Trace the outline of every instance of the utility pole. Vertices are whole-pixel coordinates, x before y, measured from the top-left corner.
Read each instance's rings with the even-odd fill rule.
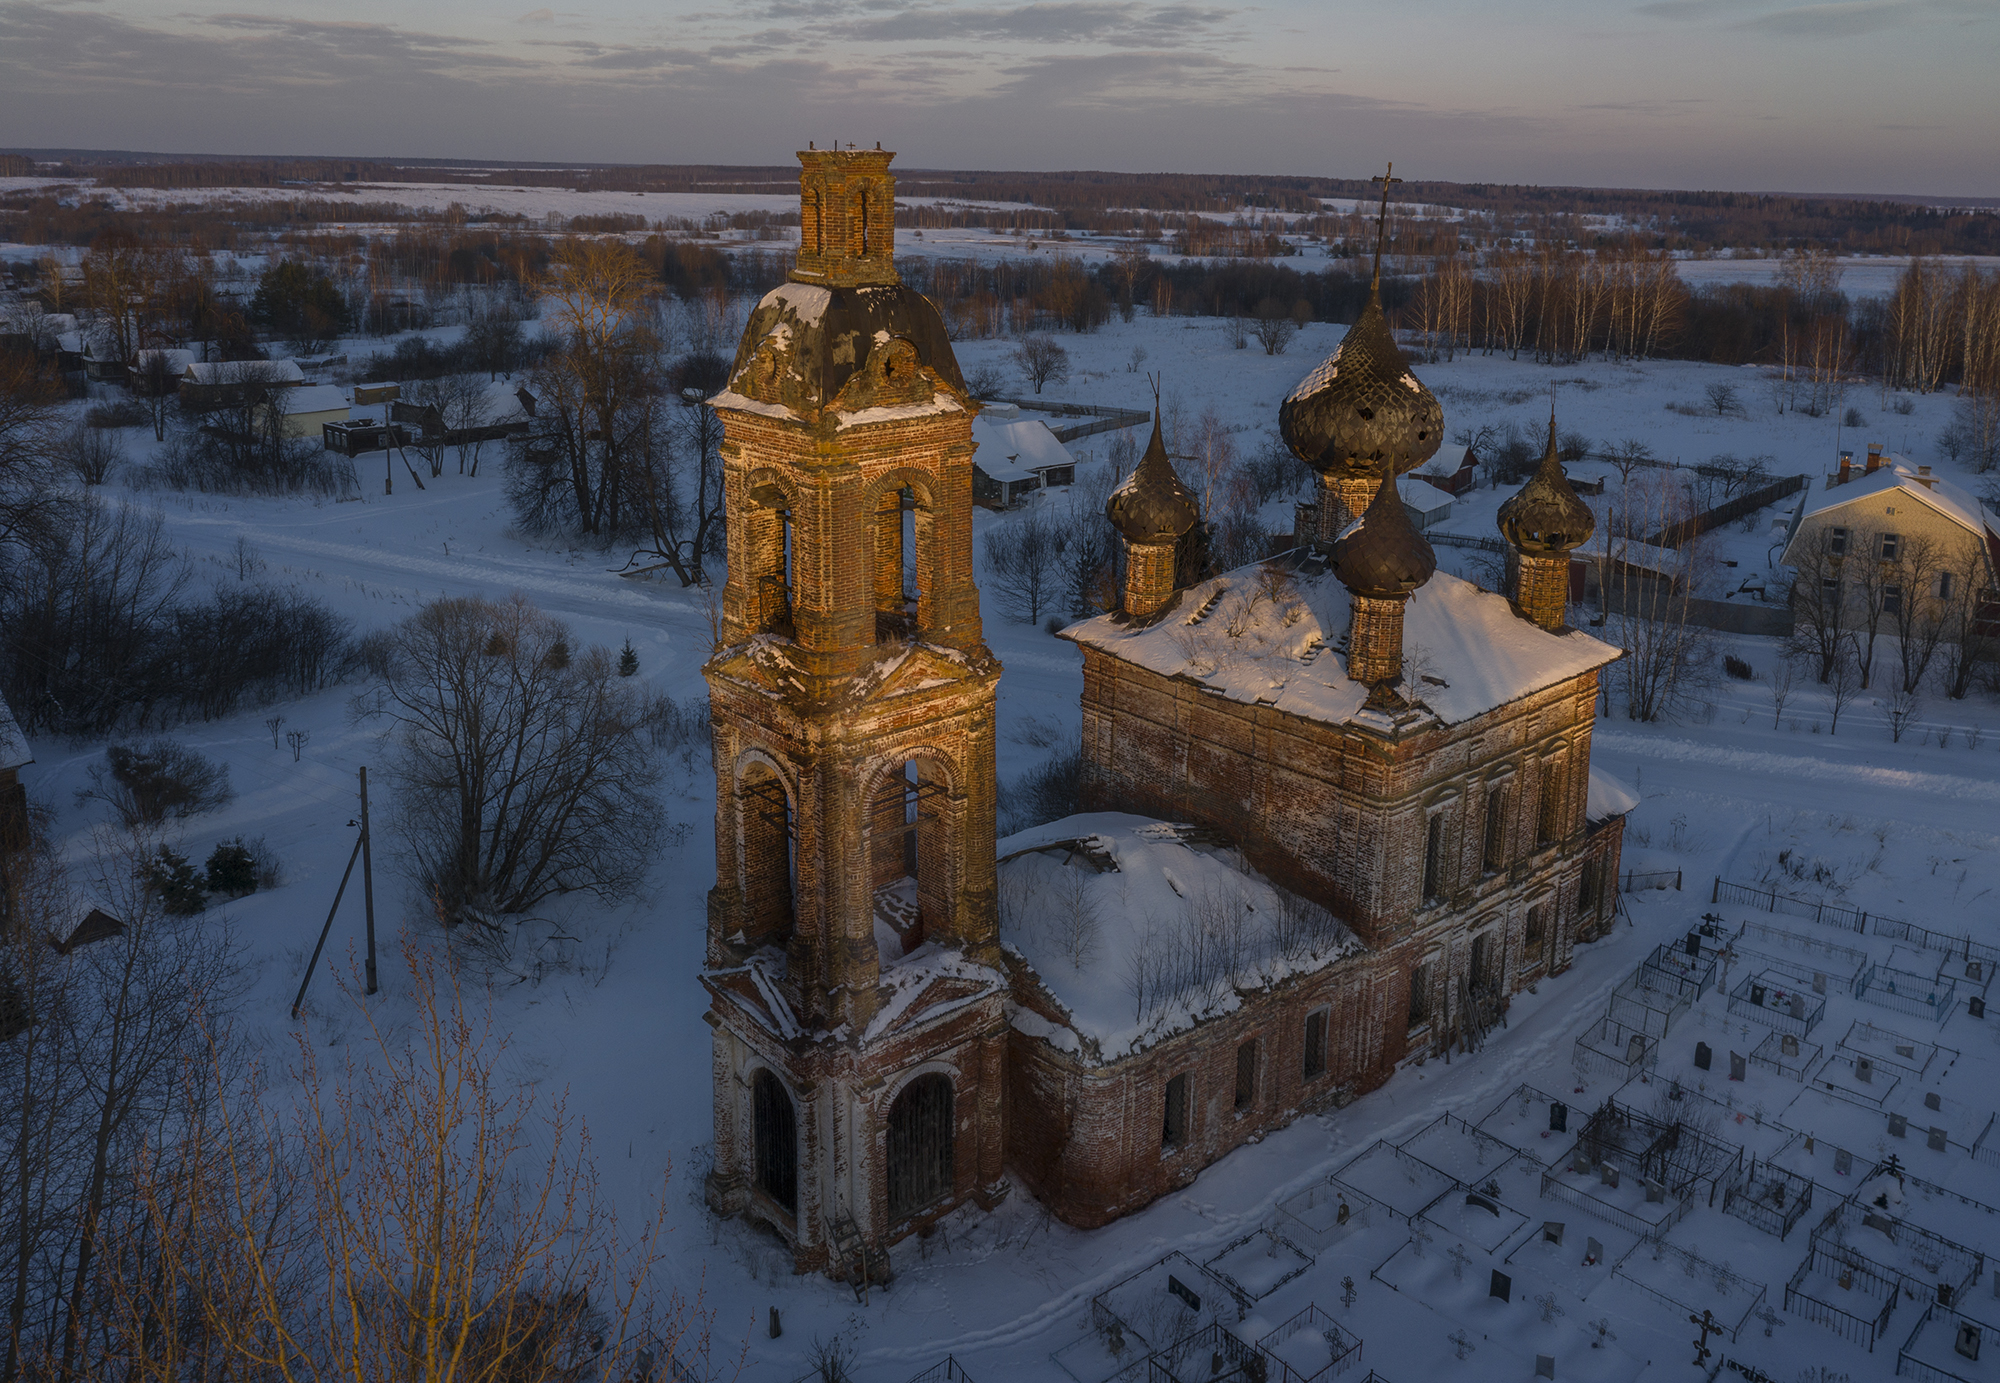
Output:
[[[377,991],[377,969],[372,887],[372,868],[366,766],[359,768],[360,800],[360,842],[364,882],[363,888],[366,925],[366,958],[365,963],[366,993],[373,996]]]

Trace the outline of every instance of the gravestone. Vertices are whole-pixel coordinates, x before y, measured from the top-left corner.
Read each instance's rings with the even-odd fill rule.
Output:
[[[1750,1001],[1753,1006],[1763,1007],[1766,999],[1766,990],[1764,986],[1753,983],[1750,990]]]
[[[1790,1017],[1802,1021],[1805,1017],[1805,1002],[1802,994],[1793,993],[1788,996]]]
[[[1977,1019],[1983,1019],[1985,1015],[1985,1000],[1978,996],[1972,996],[1968,1002],[1968,1009],[1970,1017]]]
[[[1968,1321],[1960,1321],[1954,1344],[1955,1351],[1960,1355],[1976,1362],[1980,1356],[1981,1334],[1978,1325]],[[2000,1284],[2000,1278],[1996,1278],[1996,1284]],[[2000,1290],[2000,1285],[1996,1285],[1996,1290]]]
[[[1646,1197],[1646,1202],[1651,1203],[1664,1203],[1666,1196],[1665,1188],[1660,1182],[1649,1179],[1644,1182]]]
[[[1465,1199],[1465,1204],[1486,1210],[1497,1218],[1500,1214],[1500,1207],[1495,1201],[1478,1192],[1467,1192]]]
[[[1601,1242],[1593,1237],[1587,1237],[1586,1252],[1584,1260],[1584,1266],[1594,1266],[1601,1262],[1604,1250]]]
[[[1809,1133],[1804,1136],[1804,1147],[1805,1153],[1810,1156],[1814,1154],[1815,1146],[1815,1136]]]
[[[1941,1097],[1939,1092],[1931,1091],[1925,1093],[1924,1102],[1925,1106],[1929,1111],[1941,1111]]]
[[[1646,1052],[1646,1040],[1642,1035],[1634,1034],[1628,1039],[1626,1061],[1627,1065],[1635,1065],[1643,1062]]]
[[[1712,1050],[1706,1042],[1698,1041],[1695,1047],[1694,1063],[1698,1069],[1705,1071],[1711,1069],[1712,1061]]]
[[[1855,1079],[1861,1083],[1872,1083],[1873,1067],[1872,1059],[1865,1057],[1855,1057],[1853,1067]]]
[[[1536,1357],[1536,1378],[1554,1380],[1556,1376],[1555,1371],[1555,1357],[1540,1353]],[[1976,1358],[1976,1342],[1975,1353],[1971,1356]]]
[[[1891,1113],[1888,1117],[1888,1131],[1891,1137],[1905,1138],[1907,1129],[1907,1121],[1904,1115]]]
[[[1788,1057],[1797,1057],[1799,1053],[1799,1042],[1797,1036],[1790,1034],[1783,1034],[1781,1038],[1781,1055]]]
[[[1600,1165],[1599,1172],[1601,1184],[1615,1190],[1620,1185],[1620,1172],[1617,1167],[1608,1163]]]
[[[1937,1282],[1936,1287],[1936,1301],[1938,1305],[1949,1308],[1952,1304],[1952,1286],[1946,1282]]]
[[[1730,1055],[1730,1065],[1729,1080],[1734,1081],[1742,1081],[1746,1079],[1747,1071],[1747,1061],[1743,1055],[1732,1051]]]
[[[1693,958],[1699,958],[1701,946],[1701,937],[1699,931],[1689,931],[1684,940],[1684,949],[1687,956]]]
[[[1834,1169],[1837,1175],[1845,1177],[1850,1174],[1852,1162],[1851,1153],[1845,1149],[1836,1149],[1834,1157]],[[2000,1282],[2000,1277],[1996,1277],[1996,1282]]]
[[[1344,1225],[1348,1222],[1351,1212],[1350,1208],[1342,1196],[1338,1202],[1336,1221],[1337,1225]]]
[[[1489,1289],[1489,1296],[1498,1298],[1504,1302],[1511,1302],[1511,1276],[1494,1269],[1492,1273]]]
[[[1560,1246],[1563,1240],[1566,1227],[1565,1222],[1545,1221],[1542,1227],[1542,1237],[1544,1242]]]
[[[1557,1133],[1566,1132],[1568,1109],[1565,1103],[1558,1101],[1552,1101],[1550,1106],[1549,1123],[1549,1131]]]
[[[1201,1299],[1199,1295],[1170,1274],[1167,1281],[1167,1289],[1192,1310],[1199,1312],[1201,1308]]]
[[[1965,964],[1965,977],[1970,980],[1979,981],[1983,980],[1983,971],[1982,962],[1974,960],[1967,960]]]
[[[1593,1162],[1589,1153],[1579,1144],[1573,1153],[1570,1163],[1570,1172],[1580,1175],[1587,1175],[1593,1168]]]
[[[1942,1152],[1947,1150],[1947,1131],[1940,1127],[1932,1126],[1928,1132],[1927,1146],[1930,1150]]]
[[[1827,990],[1827,981],[1824,972],[1815,972],[1812,979],[1813,989],[1816,994],[1824,995]]]
[[[1914,1043],[1895,1043],[1895,1052],[1898,1057],[1909,1059],[1914,1058]]]

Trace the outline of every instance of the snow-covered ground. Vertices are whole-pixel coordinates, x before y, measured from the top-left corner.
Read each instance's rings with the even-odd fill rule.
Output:
[[[1364,1343],[1364,1365],[1393,1380],[1531,1378],[1536,1353],[1555,1354],[1561,1379],[1681,1376],[1691,1351],[1687,1309],[1735,1312],[1746,1290],[1540,1193],[1539,1165],[1562,1169],[1581,1119],[1609,1097],[1651,1114],[1670,1074],[1724,1106],[1701,1119],[1715,1137],[1815,1180],[1814,1211],[1782,1241],[1702,1200],[1666,1239],[1762,1288],[1773,1334],[1754,1316],[1722,1350],[1788,1381],[1813,1363],[1859,1378],[1887,1377],[1926,1304],[1903,1302],[1873,1355],[1785,1308],[1785,1287],[1819,1218],[1891,1149],[1925,1181],[2000,1207],[2000,1174],[1964,1150],[2000,1099],[2000,1040],[1962,1001],[1942,1024],[1835,994],[1810,1037],[1830,1060],[1861,1018],[1952,1053],[1896,1088],[1911,1137],[1889,1140],[1883,1110],[1828,1097],[1760,1066],[1731,1084],[1727,1054],[1763,1040],[1716,990],[1676,1018],[1651,1085],[1576,1066],[1576,1045],[1651,950],[1715,911],[1732,937],[1745,919],[1864,952],[1868,964],[1949,966],[1912,943],[1710,900],[1714,876],[1833,898],[1937,930],[2000,942],[1993,902],[2000,834],[2000,710],[1991,696],[1926,701],[1919,729],[1893,744],[1873,693],[1847,708],[1834,735],[1824,695],[1808,688],[1776,717],[1763,684],[1721,680],[1688,724],[1598,723],[1595,762],[1639,791],[1627,836],[1626,868],[1681,871],[1684,889],[1629,894],[1630,921],[1517,1003],[1481,1054],[1404,1070],[1377,1093],[1240,1149],[1184,1189],[1105,1229],[1079,1233],[1054,1222],[1024,1193],[892,1251],[898,1279],[861,1306],[845,1286],[796,1276],[770,1238],[699,1210],[699,1168],[711,1132],[705,996],[695,980],[713,867],[711,770],[699,751],[672,763],[661,807],[676,828],[640,899],[615,910],[566,909],[569,943],[521,950],[521,980],[496,975],[491,1001],[513,1040],[503,1069],[585,1115],[608,1193],[636,1205],[674,1167],[672,1280],[706,1289],[728,1357],[747,1347],[746,1381],[788,1383],[804,1374],[810,1341],[841,1331],[858,1345],[861,1383],[899,1383],[951,1352],[975,1380],[1103,1380],[1113,1364],[1092,1326],[1091,1298],[1114,1288],[1133,1313],[1157,1312],[1169,1251],[1257,1296],[1232,1328],[1254,1340],[1311,1306]],[[634,644],[646,682],[675,697],[699,695],[710,626],[701,593],[609,574],[623,555],[528,544],[511,531],[497,468],[382,490],[369,457],[359,498],[345,504],[104,491],[112,502],[159,507],[204,582],[237,581],[239,539],[254,548],[262,579],[315,591],[364,630],[386,626],[439,594],[521,592],[595,644]],[[289,1002],[351,844],[355,768],[387,761],[380,726],[351,719],[346,690],[178,732],[228,765],[239,796],[225,810],[184,823],[184,849],[201,859],[218,839],[263,835],[286,865],[283,887],[226,905],[260,974],[245,1013],[275,1067],[285,1065]],[[1818,475],[1832,463],[1836,421],[1774,412],[1754,371],[1675,363],[1544,368],[1490,356],[1416,367],[1444,403],[1447,430],[1545,419],[1552,382],[1562,426],[1598,439],[1644,438],[1664,458],[1770,454],[1772,472]],[[1143,318],[1065,342],[1076,371],[1051,397],[1150,407],[1143,370],[1158,370],[1183,428],[1212,408],[1247,453],[1274,427],[1278,399],[1338,341],[1339,327],[1310,326],[1282,357],[1231,349],[1223,323]],[[1079,657],[1073,646],[1007,617],[988,594],[985,628],[1006,669],[999,691],[1000,776],[1011,780],[1078,735]],[[1413,1225],[1376,1207],[1355,1224],[1323,1222],[1335,1172],[1391,1189],[1506,1151],[1495,1215],[1448,1194]],[[103,745],[41,740],[25,781],[58,811],[58,833],[79,857],[98,811],[71,799]],[[1951,400],[1922,397],[1905,415],[1856,390],[1867,426],[1845,432],[1932,463]],[[357,1023],[336,978],[354,955],[360,916],[348,901],[311,1003],[313,1040],[337,1044]],[[385,850],[377,852],[378,909],[388,924],[423,925]],[[1940,1213],[1947,1236],[2000,1257],[2000,1228],[1986,1211]],[[1747,417],[1684,416],[1716,381],[1741,384]],[[1928,1151],[1922,1091],[1936,1088],[1952,1117],[1946,1152]],[[1482,488],[1449,524],[1485,533],[1501,493]],[[390,963],[376,1005],[393,1021],[407,1011],[406,985]],[[962,344],[966,372],[1005,365],[1009,343]],[[1771,641],[1722,639],[1761,675],[1777,658]],[[311,735],[299,762],[263,726],[270,714]],[[1570,1104],[1570,1137],[1547,1135],[1546,1095]],[[1315,1325],[1277,1347],[1311,1369]],[[1743,944],[1783,959],[1806,944],[1757,934]],[[1109,438],[1078,443],[1087,481]],[[1494,1267],[1512,1276],[1511,1302],[1486,1294]],[[1695,1040],[1715,1048],[1715,1070],[1692,1071]],[[1604,1242],[1605,1262],[1582,1266],[1586,1235]],[[1438,1116],[1449,1113],[1507,1146],[1497,1149]],[[1561,1246],[1542,1242],[1543,1220],[1568,1222]],[[1834,1144],[1855,1158],[1845,1179],[1831,1168]],[[1270,1226],[1296,1248],[1241,1238]],[[783,1311],[782,1339],[763,1329],[771,1306]],[[976,534],[1016,519],[979,512]],[[1736,961],[1735,983],[1770,961]]]

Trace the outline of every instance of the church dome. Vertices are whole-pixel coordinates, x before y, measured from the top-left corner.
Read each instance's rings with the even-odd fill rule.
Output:
[[[1375,497],[1360,518],[1333,545],[1332,562],[1335,575],[1354,595],[1385,599],[1402,598],[1427,582],[1437,569],[1434,549],[1413,526],[1397,492],[1394,475],[1385,471]]]
[[[1106,504],[1106,517],[1129,542],[1146,546],[1175,542],[1199,521],[1199,507],[1174,470],[1163,445],[1159,417],[1156,411],[1151,438],[1144,454],[1131,476],[1113,492]]]
[[[1415,377],[1386,324],[1376,283],[1361,316],[1328,359],[1298,385],[1282,403],[1279,418],[1282,436],[1294,454],[1317,470],[1341,479],[1370,479],[1381,473],[1386,462],[1396,475],[1411,471],[1434,455],[1442,440],[1442,409],[1434,395]]]
[[[744,397],[809,410],[831,402],[877,347],[899,338],[911,342],[918,362],[932,370],[961,395],[967,391],[939,311],[924,295],[900,283],[831,286],[787,282],[767,293],[754,310],[742,336],[730,371],[728,390]]]
[[[1552,414],[1549,443],[1537,472],[1522,488],[1500,505],[1496,524],[1509,543],[1523,553],[1533,555],[1565,553],[1586,543],[1594,532],[1595,519],[1591,510],[1581,501],[1569,483],[1559,460]]]

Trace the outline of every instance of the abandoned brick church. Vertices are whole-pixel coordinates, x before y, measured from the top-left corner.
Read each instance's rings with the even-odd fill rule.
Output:
[[[1591,775],[1590,746],[1598,677],[1616,651],[1564,624],[1570,555],[1593,526],[1553,455],[1502,511],[1512,599],[1444,574],[1398,500],[1394,481],[1436,452],[1444,419],[1394,343],[1376,295],[1338,349],[1282,405],[1284,439],[1322,478],[1292,552],[1238,571],[1208,574],[1198,504],[1176,476],[1156,422],[1144,458],[1107,505],[1126,552],[1121,607],[1063,631],[1084,656],[1081,813],[996,841],[995,702],[1001,667],[982,637],[972,535],[972,400],[935,307],[896,276],[891,153],[849,149],[802,152],[801,247],[791,276],[752,313],[723,394],[729,566],[718,649],[706,668],[713,711],[718,877],[710,898],[704,982],[711,996],[715,1153],[706,1193],[715,1211],[764,1220],[793,1246],[799,1268],[884,1276],[888,1245],[968,1201],[988,1208],[1018,1183],[1071,1225],[1097,1226],[1146,1204],[1249,1139],[1381,1085],[1403,1062],[1479,1043],[1518,989],[1559,972],[1611,920],[1626,794]]]

